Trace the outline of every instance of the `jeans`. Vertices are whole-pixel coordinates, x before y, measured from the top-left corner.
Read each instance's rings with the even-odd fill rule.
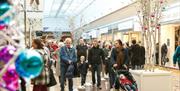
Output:
[[[97,86],[99,87],[101,84],[101,78],[100,74],[101,70],[101,64],[93,64],[92,67],[92,79],[93,85],[96,83],[95,72],[97,72]]]
[[[116,77],[114,72],[113,71],[111,67],[109,70],[109,76],[110,88],[113,88],[113,86],[115,82],[115,77]]]
[[[68,66],[66,65],[61,65],[61,81],[60,79],[61,83],[61,91],[64,91],[64,87],[66,76],[65,78],[65,74],[67,70]],[[73,91],[73,80],[72,79],[68,79],[68,81],[69,91]]]
[[[86,75],[88,74],[81,74],[81,85],[84,85],[86,81]]]

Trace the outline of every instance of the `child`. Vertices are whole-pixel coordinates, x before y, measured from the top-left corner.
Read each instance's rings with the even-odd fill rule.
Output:
[[[85,84],[86,78],[88,68],[88,64],[89,63],[85,62],[85,56],[81,56],[80,59],[81,62],[80,63],[78,67],[81,77],[81,86],[83,86]]]
[[[135,84],[133,84],[128,78],[127,80],[127,76],[126,78],[122,73],[120,76],[120,79],[119,80],[121,85],[125,87],[123,88],[125,88],[129,91],[137,91]]]

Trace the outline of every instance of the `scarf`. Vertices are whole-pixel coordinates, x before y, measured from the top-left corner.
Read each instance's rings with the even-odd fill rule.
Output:
[[[121,67],[123,64],[124,60],[124,56],[125,56],[123,52],[123,48],[121,46],[120,48],[116,48],[117,57],[116,60],[117,65],[118,63],[118,68],[122,68]]]

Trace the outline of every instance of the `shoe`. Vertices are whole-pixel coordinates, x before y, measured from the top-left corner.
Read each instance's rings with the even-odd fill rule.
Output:
[[[95,87],[95,83],[93,83],[92,86]]]
[[[113,87],[112,89],[111,87],[110,91],[114,91]]]
[[[98,89],[102,89],[99,85],[98,88]]]
[[[83,85],[80,87],[83,89],[85,89],[85,86]]]

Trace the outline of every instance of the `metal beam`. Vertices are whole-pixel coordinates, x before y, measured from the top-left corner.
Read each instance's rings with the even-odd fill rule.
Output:
[[[51,7],[49,14],[49,16],[50,16],[52,9],[53,6],[55,2],[55,0],[53,0]]]
[[[69,8],[72,4],[74,0],[71,0],[71,1],[68,7],[67,8],[63,13],[65,14],[68,10]]]
[[[63,6],[66,1],[67,0],[62,0],[62,1],[59,7],[55,16],[56,18],[59,14],[59,13],[61,10]]]

